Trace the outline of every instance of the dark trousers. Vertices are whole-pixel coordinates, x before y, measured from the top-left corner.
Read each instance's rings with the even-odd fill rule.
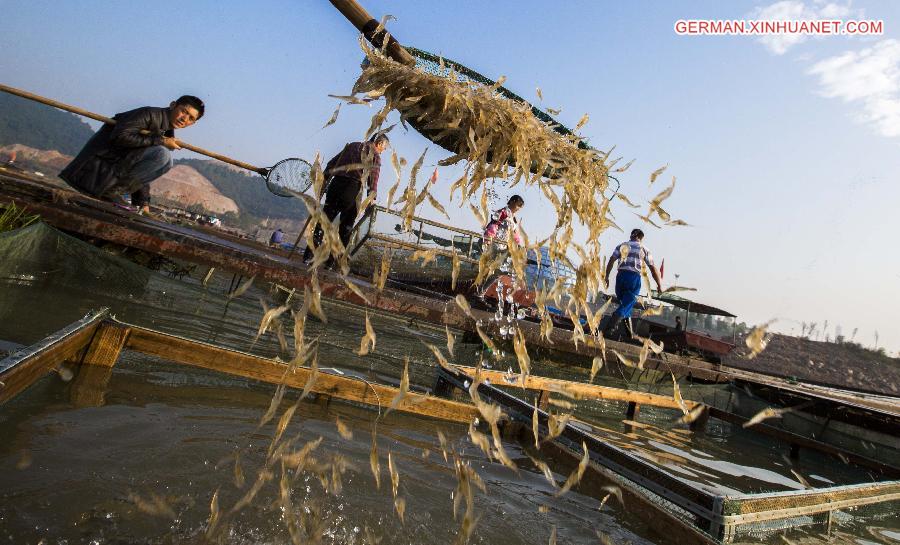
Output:
[[[65,179],[67,183],[82,192],[98,197],[115,194],[130,193],[145,202],[135,202],[134,204],[144,205],[149,201],[149,184],[169,171],[174,166],[170,150],[161,145],[133,149],[113,163],[98,157],[85,162],[84,166],[77,172]]]
[[[147,147],[136,153],[135,161],[125,176],[125,183],[123,188],[131,192],[137,192],[148,187],[151,182],[162,176],[174,167],[171,152],[162,145]]]
[[[340,219],[338,228],[341,241],[346,248],[349,243],[355,221],[358,213],[357,200],[361,187],[361,181],[337,176],[332,179],[326,192],[325,204],[323,210],[329,221],[333,221],[340,214]],[[312,245],[308,245],[304,253],[304,261],[312,258],[312,248],[320,246],[323,242],[324,232],[321,226],[317,223],[315,227],[312,239]]]

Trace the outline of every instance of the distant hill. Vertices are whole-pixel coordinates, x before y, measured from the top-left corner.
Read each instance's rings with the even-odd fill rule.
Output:
[[[26,170],[37,170],[52,176],[56,175],[72,160],[72,156],[63,154],[56,150],[43,150],[17,143],[9,145],[0,145],[0,162],[6,161],[15,156],[15,165]]]
[[[178,164],[166,174],[151,184],[151,195],[157,202],[161,199],[186,208],[192,205],[199,205],[207,211],[217,214],[233,213],[240,214],[239,207],[235,202],[218,191],[214,184],[190,166]]]
[[[755,359],[745,359],[745,349],[740,349],[727,356],[723,363],[728,366],[786,377],[795,377],[799,380],[895,396],[900,395],[900,359],[890,357],[876,351],[869,350],[851,342],[824,342],[778,334],[774,334],[765,349]],[[743,339],[738,338],[738,346],[743,348]]]
[[[65,155],[73,156],[78,153],[84,144],[94,133],[89,125],[73,114],[66,112],[6,93],[0,93],[0,146],[19,144],[42,150],[55,150]]]
[[[231,199],[239,206],[242,215],[246,214],[261,219],[268,217],[273,218],[285,218],[297,220],[305,219],[306,215],[305,207],[298,199],[278,197],[267,190],[264,178],[258,175],[245,173],[225,164],[212,160],[190,159],[179,159],[176,164],[189,166],[211,181],[222,194]]]

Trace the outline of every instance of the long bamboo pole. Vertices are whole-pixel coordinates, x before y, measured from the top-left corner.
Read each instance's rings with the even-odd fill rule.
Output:
[[[2,84],[0,84],[0,91],[21,97],[79,115],[90,118],[103,123],[113,125],[117,123],[114,119],[74,106],[54,100],[23,90]],[[176,139],[177,146],[191,151],[265,176],[269,170],[222,155],[190,144]]]

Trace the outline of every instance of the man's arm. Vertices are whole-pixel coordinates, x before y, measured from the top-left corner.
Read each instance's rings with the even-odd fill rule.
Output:
[[[380,174],[380,162],[376,161],[375,165],[371,169],[369,174],[368,189],[369,193],[377,193],[377,186]]]
[[[348,145],[344,145],[346,146],[337,154],[328,161],[323,172],[325,179],[327,180],[333,176],[333,171],[340,163],[343,156],[347,150]]]
[[[159,127],[155,127],[152,108],[141,108],[118,120],[110,135],[110,142],[117,147],[126,148],[137,148],[158,145],[164,145],[166,140],[159,132]],[[142,134],[141,130],[149,130],[152,134]]]
[[[607,262],[604,278],[607,288],[609,285],[610,279],[610,275],[613,267],[615,263],[618,259],[618,257],[615,252],[611,256]]]
[[[653,278],[657,286],[657,291],[662,294],[661,279],[658,270],[655,265],[650,265],[650,270]]]
[[[650,270],[653,278],[657,286],[657,291],[661,293],[662,291],[661,283],[661,279],[657,268],[655,264],[649,251],[642,249],[643,255],[643,259],[644,263]]]

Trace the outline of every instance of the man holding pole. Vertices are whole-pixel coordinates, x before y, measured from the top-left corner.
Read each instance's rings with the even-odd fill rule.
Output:
[[[613,265],[619,261],[616,279],[615,290],[619,305],[613,314],[604,318],[601,329],[605,337],[609,337],[615,333],[622,319],[630,317],[631,313],[641,289],[642,281],[641,269],[644,265],[648,267],[657,286],[658,291],[662,292],[661,283],[661,278],[650,253],[642,244],[644,234],[641,229],[633,229],[630,235],[630,240],[616,247],[608,261],[605,272],[605,277],[608,285]]]
[[[97,131],[71,163],[60,174],[60,178],[79,191],[118,204],[127,204],[121,194],[131,193],[131,204],[147,211],[150,197],[149,184],[170,170],[173,164],[170,150],[180,149],[174,136],[174,130],[185,128],[195,123],[204,113],[204,103],[195,96],[185,95],[172,102],[168,108],[144,107],[115,115],[115,125],[106,124]]]
[[[331,222],[340,214],[339,233],[341,242],[346,247],[349,242],[353,226],[358,213],[358,199],[364,183],[367,188],[367,193],[376,193],[381,164],[380,154],[389,147],[389,140],[386,134],[380,133],[365,142],[354,142],[346,144],[342,151],[329,161],[324,170],[325,179],[330,181],[325,192],[325,201],[323,212]],[[316,224],[311,242],[304,251],[303,261],[309,263],[313,257],[313,250],[322,244],[325,235],[321,225]]]

